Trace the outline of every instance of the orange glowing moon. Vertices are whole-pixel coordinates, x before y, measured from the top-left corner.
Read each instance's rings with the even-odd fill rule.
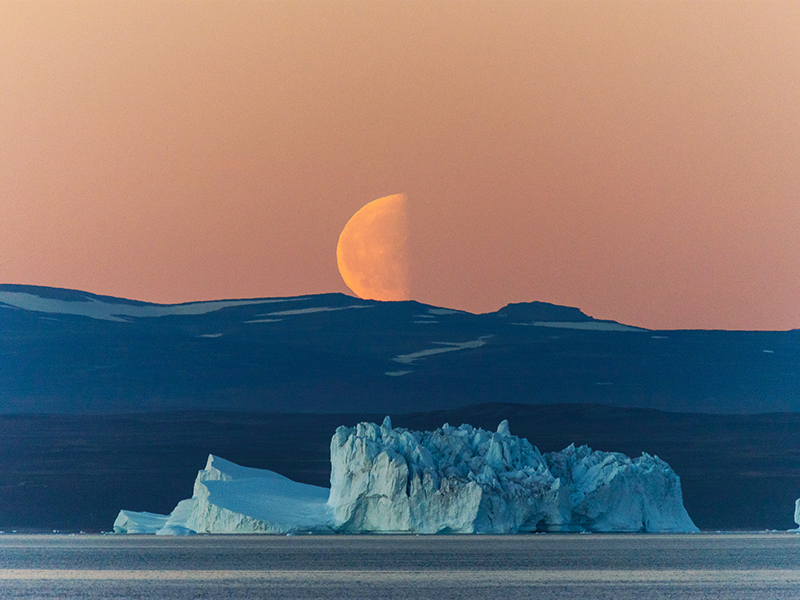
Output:
[[[401,301],[410,299],[407,239],[406,195],[396,194],[372,201],[356,212],[346,224],[339,237],[336,254],[339,271],[346,285],[360,298],[387,301]]]

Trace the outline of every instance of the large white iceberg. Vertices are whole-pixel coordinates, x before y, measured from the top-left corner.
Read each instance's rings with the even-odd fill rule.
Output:
[[[173,534],[200,533],[288,533],[305,531],[448,533],[511,533],[535,531],[655,532],[697,532],[684,507],[679,479],[666,462],[646,454],[633,460],[620,453],[594,452],[586,446],[570,446],[561,452],[542,454],[527,441],[511,434],[505,420],[495,433],[465,425],[456,428],[448,425],[428,433],[393,428],[388,416],[381,426],[364,422],[352,428],[339,427],[331,440],[331,489],[297,483],[273,472],[241,467],[212,455],[196,479],[193,497],[180,503],[170,516],[122,511],[114,525],[115,532]]]
[[[510,434],[507,421],[503,421],[494,433],[464,425],[457,428],[446,425],[432,432],[415,432],[392,428],[388,417],[382,426],[362,423],[354,428],[339,427],[331,442],[331,504],[335,529],[347,531],[380,531],[478,533],[513,533],[525,531],[697,531],[683,505],[679,478],[664,461],[646,454],[634,461],[619,453],[593,452],[586,446],[570,446],[561,452],[542,454],[525,439]]]

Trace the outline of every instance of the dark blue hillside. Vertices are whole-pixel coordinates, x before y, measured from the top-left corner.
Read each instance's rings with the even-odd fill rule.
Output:
[[[0,413],[109,413],[196,409],[286,412],[405,412],[453,408],[487,402],[534,404],[593,402],[614,406],[697,412],[742,413],[800,411],[800,332],[645,331],[593,319],[574,308],[536,302],[510,305],[495,313],[476,315],[409,302],[390,303],[366,301],[339,294],[243,301],[239,304],[201,303],[163,306],[46,287],[0,285]],[[89,312],[98,306],[100,318],[62,312],[76,307]],[[42,298],[57,304],[27,305]]]

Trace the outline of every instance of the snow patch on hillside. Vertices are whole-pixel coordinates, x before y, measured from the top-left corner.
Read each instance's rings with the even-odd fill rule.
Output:
[[[230,307],[304,300],[307,298],[285,298],[277,299],[212,301],[170,305],[148,304],[133,304],[104,302],[88,296],[84,301],[63,300],[51,298],[45,298],[32,294],[22,292],[0,291],[0,303],[16,308],[30,311],[54,314],[66,314],[82,316],[100,320],[124,322],[130,320],[125,317],[141,318],[158,317],[173,315],[201,315]]]
[[[259,316],[284,316],[308,314],[353,309],[371,308],[375,305],[367,304],[360,305],[351,305],[339,307],[314,307],[301,309],[297,309],[273,312],[262,315],[256,315]]]
[[[283,319],[252,319],[254,320],[249,320],[242,322],[246,324],[259,323],[271,323],[283,321]]]
[[[515,325],[554,328],[583,330],[604,331],[645,332],[649,330],[620,324],[615,322],[597,321],[575,322],[538,321],[527,323],[511,323]]]
[[[392,359],[393,361],[404,364],[414,364],[417,360],[438,354],[462,350],[478,348],[486,344],[486,340],[492,337],[491,335],[482,336],[475,340],[471,340],[466,342],[432,342],[443,347],[427,349],[416,352],[397,356]]]

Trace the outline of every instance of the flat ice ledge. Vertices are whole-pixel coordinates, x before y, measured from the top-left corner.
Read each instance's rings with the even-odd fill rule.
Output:
[[[113,525],[113,530],[116,533],[133,534],[154,534],[162,528],[166,523],[169,516],[154,513],[120,510],[120,511]]]

